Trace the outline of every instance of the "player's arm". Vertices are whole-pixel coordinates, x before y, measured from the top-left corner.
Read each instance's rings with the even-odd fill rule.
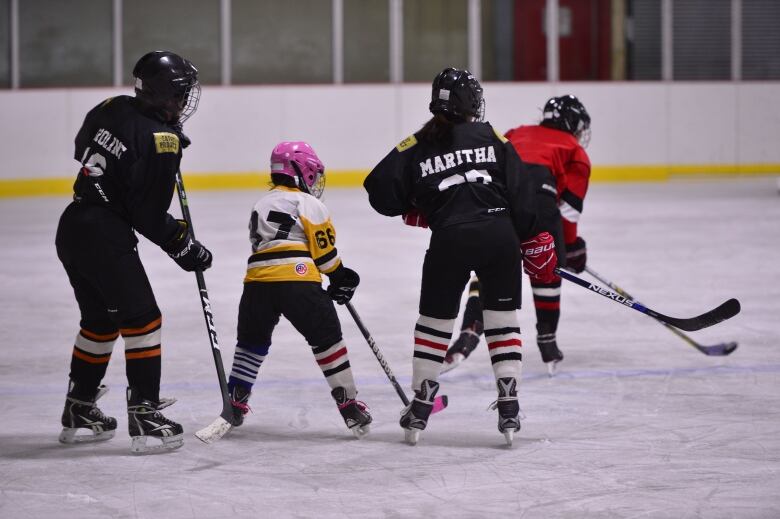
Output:
[[[411,203],[412,183],[412,178],[408,168],[408,161],[411,154],[410,150],[417,142],[413,135],[403,141],[386,156],[369,174],[363,184],[369,196],[369,202],[374,209],[381,214],[388,216],[397,216],[405,214],[413,208]]]
[[[578,234],[578,223],[583,210],[584,199],[588,188],[590,173],[590,163],[575,161],[568,164],[566,179],[566,186],[560,196],[559,207],[561,213],[564,238],[566,246],[566,267],[578,273],[584,270],[587,259],[587,252],[585,240]]]
[[[514,223],[518,237],[522,241],[532,238],[539,232],[537,228],[537,207],[535,197],[535,188],[527,167],[521,160],[511,143],[507,141],[503,143],[505,160],[506,186]]]
[[[175,184],[175,175],[179,168],[181,156],[181,150],[178,136],[174,133],[159,132],[154,134],[147,152],[131,168],[128,209],[133,227],[152,242],[158,245],[185,270],[190,271],[197,269],[204,270],[210,267],[212,260],[212,254],[197,241],[193,239],[186,223],[182,220],[177,220],[168,213]]]

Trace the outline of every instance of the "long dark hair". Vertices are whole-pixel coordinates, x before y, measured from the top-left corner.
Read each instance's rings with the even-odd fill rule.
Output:
[[[444,113],[435,113],[432,118],[427,121],[417,134],[418,140],[431,144],[446,147],[452,143],[453,139],[453,129],[457,122],[449,118]]]

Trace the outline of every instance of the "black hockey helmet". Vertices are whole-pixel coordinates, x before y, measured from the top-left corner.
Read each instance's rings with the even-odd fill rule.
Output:
[[[583,104],[573,94],[550,98],[545,105],[543,112],[543,117],[541,125],[565,131],[573,135],[586,145],[589,139],[591,119]]]
[[[133,69],[136,97],[150,105],[166,123],[181,124],[185,121],[196,111],[200,95],[200,87],[197,76],[198,72],[191,62],[172,52],[166,51],[154,51],[146,54],[140,58]]]
[[[431,102],[429,108],[432,113],[441,113],[452,119],[465,120],[472,118],[477,121],[484,120],[485,103],[483,97],[483,90],[477,79],[467,70],[461,70],[449,67],[440,72],[433,81]]]

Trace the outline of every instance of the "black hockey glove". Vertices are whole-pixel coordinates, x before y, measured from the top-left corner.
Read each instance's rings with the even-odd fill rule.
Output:
[[[356,288],[359,284],[360,280],[359,275],[354,271],[341,265],[329,275],[330,283],[327,289],[328,295],[338,304],[342,305],[350,301],[354,294]]]
[[[206,270],[212,265],[212,254],[198,241],[193,239],[186,224],[183,220],[178,220],[180,227],[174,238],[162,247],[165,252],[184,270],[190,272],[197,270]]]
[[[584,271],[586,264],[587,257],[586,252],[587,251],[585,242],[581,237],[577,237],[573,243],[565,245],[566,249],[566,268],[576,273],[580,273]]]

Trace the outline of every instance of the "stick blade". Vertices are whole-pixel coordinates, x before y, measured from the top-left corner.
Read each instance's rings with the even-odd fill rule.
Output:
[[[737,299],[732,298],[722,304],[716,308],[696,317],[685,319],[670,318],[666,316],[660,316],[660,319],[682,330],[689,331],[695,331],[712,326],[733,317],[739,313],[741,309],[741,305]]]
[[[735,342],[730,342],[707,346],[699,346],[700,351],[709,356],[726,356],[730,354],[737,349],[739,343]]]
[[[195,433],[196,437],[205,443],[209,444],[220,439],[233,427],[232,424],[220,416],[209,425]]]

